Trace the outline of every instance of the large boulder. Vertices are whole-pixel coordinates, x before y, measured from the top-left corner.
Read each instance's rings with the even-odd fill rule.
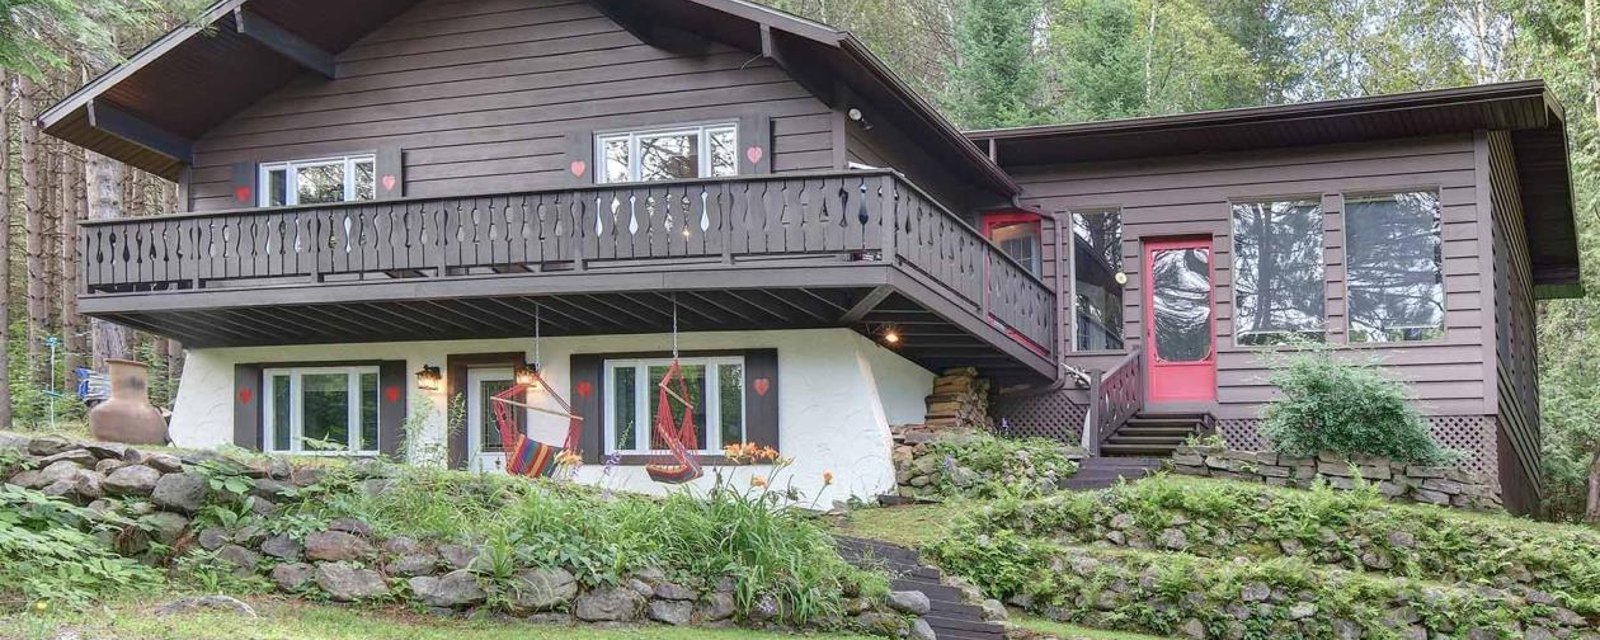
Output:
[[[233,566],[235,575],[243,577],[255,574],[261,558],[259,554],[237,544],[229,544],[220,548],[216,553],[217,562]]]
[[[161,477],[161,473],[152,467],[143,465],[133,465],[114,470],[101,485],[109,495],[120,496],[137,496],[142,497],[151,495]]]
[[[262,553],[277,559],[288,561],[298,561],[304,553],[304,546],[287,534],[278,534],[268,538],[262,543],[261,548]]]
[[[510,596],[510,605],[514,613],[523,614],[553,610],[564,606],[577,596],[578,586],[572,574],[560,568],[552,569],[534,569],[518,573],[512,581]]]
[[[98,460],[93,454],[83,448],[74,448],[35,460],[33,464],[37,467],[47,467],[62,462],[70,462],[80,467],[88,468],[94,466]]]
[[[444,608],[460,608],[478,605],[486,601],[488,595],[481,587],[473,574],[465,570],[457,570],[440,577],[424,576],[413,577],[408,582],[417,599],[430,606]]]
[[[78,448],[77,444],[73,441],[60,436],[51,435],[30,439],[27,444],[27,452],[30,456],[39,457],[45,457],[57,454],[71,449]]]
[[[732,617],[736,612],[736,603],[733,594],[719,591],[707,595],[700,603],[698,614],[701,619],[707,622],[718,622]]]
[[[151,467],[163,473],[174,473],[181,472],[183,468],[183,462],[178,456],[166,453],[157,453],[150,455],[144,459],[144,465]]]
[[[438,548],[439,555],[451,570],[469,569],[472,562],[477,558],[481,551],[481,547],[455,544],[445,544]]]
[[[374,554],[374,548],[366,541],[352,534],[340,531],[325,531],[311,534],[305,537],[304,545],[307,558],[314,561],[340,562],[362,560]]]
[[[888,604],[894,609],[903,613],[920,616],[928,613],[931,609],[931,601],[922,591],[892,591],[888,597]]]
[[[339,602],[351,602],[381,597],[388,594],[388,588],[384,579],[378,572],[342,562],[329,562],[317,564],[314,574],[314,582],[333,600]]]
[[[620,587],[610,587],[593,590],[580,596],[575,600],[574,613],[578,619],[588,622],[627,622],[637,620],[645,603],[644,598],[632,589]]]
[[[313,578],[315,570],[312,566],[301,563],[292,563],[288,564],[281,564],[273,568],[271,572],[271,579],[281,590],[291,592],[298,591]]]
[[[648,615],[651,620],[675,626],[687,625],[691,620],[695,603],[687,601],[663,600],[650,600],[648,607]]]
[[[84,466],[70,460],[60,460],[44,466],[39,472],[38,483],[45,486],[64,480],[69,479],[86,470]]]
[[[148,528],[151,536],[155,541],[168,546],[174,545],[182,536],[189,524],[189,520],[182,515],[172,512],[158,511],[141,517],[139,522]]]
[[[207,479],[198,473],[172,473],[163,476],[158,480],[151,493],[151,499],[158,507],[193,515],[204,505],[210,491]]]
[[[433,575],[437,570],[438,558],[431,553],[424,551],[398,556],[391,559],[384,565],[384,569],[390,576],[409,577]]]

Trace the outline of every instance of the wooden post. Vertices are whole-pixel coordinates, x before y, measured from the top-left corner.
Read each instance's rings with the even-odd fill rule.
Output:
[[[890,264],[897,262],[897,249],[896,244],[899,224],[898,215],[900,211],[898,204],[899,200],[894,175],[885,174],[881,179],[882,183],[880,207],[882,212],[880,216],[881,230],[883,235],[882,239],[881,256],[883,261]]]
[[[1090,371],[1090,387],[1088,408],[1084,438],[1089,455],[1095,457],[1100,456],[1100,429],[1103,418],[1104,408],[1102,401],[1102,383],[1105,372],[1099,369],[1095,369]]]

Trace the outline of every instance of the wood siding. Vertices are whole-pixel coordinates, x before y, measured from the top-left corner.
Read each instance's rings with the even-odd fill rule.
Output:
[[[188,187],[193,211],[237,208],[231,181],[234,165],[376,151],[387,144],[404,149],[405,196],[420,197],[484,194],[569,184],[567,137],[602,130],[737,119],[748,114],[772,118],[774,171],[826,170],[836,164],[833,111],[766,58],[716,44],[703,57],[682,57],[647,45],[583,1],[549,0],[424,1],[338,55],[338,78],[329,82],[309,74],[212,130],[195,142],[195,165]]]
[[[1493,214],[1494,344],[1494,382],[1496,386],[1496,411],[1501,433],[1500,472],[1506,504],[1515,511],[1528,512],[1537,504],[1540,442],[1535,309],[1532,276],[1519,181],[1509,134],[1496,131],[1486,133],[1480,140],[1480,152],[1487,163],[1487,180]]]
[[[960,215],[970,224],[977,226],[972,186],[935,161],[934,156],[926,151],[913,139],[891,123],[873,118],[870,108],[847,99],[846,111],[853,105],[862,108],[865,113],[865,123],[852,122],[840,114],[840,126],[844,128],[845,156],[848,161],[868,166],[895,169],[906,175],[909,180],[925,190],[943,205]]]
[[[1479,206],[1474,137],[1468,135],[1400,140],[1378,144],[1343,145],[1157,160],[1011,169],[1027,191],[1023,204],[1036,204],[1068,224],[1070,211],[1113,208],[1122,210],[1124,268],[1129,277],[1124,299],[1126,336],[1130,345],[1140,343],[1143,329],[1141,239],[1179,235],[1212,235],[1217,299],[1218,403],[1212,409],[1219,419],[1254,418],[1275,393],[1262,350],[1234,344],[1232,315],[1230,202],[1276,198],[1319,198],[1324,204],[1327,340],[1345,344],[1343,194],[1399,190],[1437,190],[1441,200],[1446,313],[1444,338],[1429,342],[1352,346],[1352,354],[1378,356],[1396,376],[1410,383],[1427,415],[1487,415],[1493,401],[1491,332],[1493,311],[1484,297],[1489,285],[1488,209]],[[1070,365],[1086,369],[1109,367],[1121,354],[1068,354],[1064,358]],[[1046,224],[1044,244],[1045,281],[1052,281],[1056,264],[1052,226]],[[1070,323],[1072,295],[1063,290],[1060,318]]]

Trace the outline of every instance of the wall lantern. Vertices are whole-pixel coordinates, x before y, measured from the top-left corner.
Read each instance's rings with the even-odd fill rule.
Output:
[[[440,391],[443,387],[443,378],[441,368],[434,366],[429,366],[425,365],[415,374],[417,381],[417,386],[419,390],[426,391]]]
[[[539,376],[539,365],[532,363],[527,363],[515,370],[515,383],[526,387],[531,391],[541,391],[542,387]]]

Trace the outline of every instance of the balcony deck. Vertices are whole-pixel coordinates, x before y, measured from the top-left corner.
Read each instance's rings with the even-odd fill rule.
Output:
[[[845,326],[875,337],[891,327],[903,337],[897,351],[931,369],[975,365],[996,379],[1016,383],[1040,382],[1056,376],[1056,293],[952,213],[893,171],[792,174],[659,183],[592,186],[472,197],[412,199],[94,221],[81,224],[81,312],[204,347],[531,336],[534,306],[541,308],[546,336],[662,332],[671,328],[671,299],[679,300],[682,330],[708,332]]]

